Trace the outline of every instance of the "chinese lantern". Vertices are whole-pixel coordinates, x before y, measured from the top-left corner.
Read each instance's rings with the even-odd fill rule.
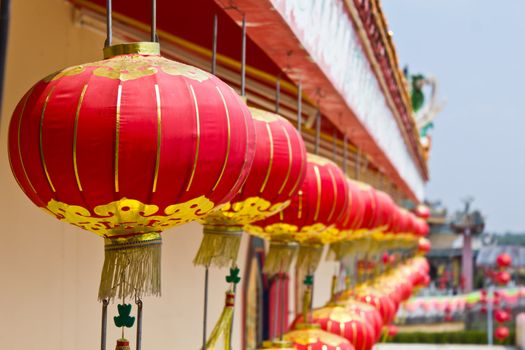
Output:
[[[497,322],[502,323],[506,322],[510,320],[510,315],[507,311],[499,309],[494,311],[494,318],[495,318]]]
[[[341,305],[344,305],[347,309],[360,315],[367,320],[367,321],[373,328],[377,341],[380,338],[383,325],[383,321],[380,314],[375,307],[366,303],[358,301],[354,299],[348,299],[344,301],[341,301]]]
[[[194,262],[198,265],[208,266],[213,265],[223,267],[231,264],[236,261],[242,231],[244,226],[253,222],[262,220],[286,208],[290,203],[291,197],[298,191],[306,172],[306,149],[301,136],[289,121],[276,114],[253,108],[249,108],[255,124],[256,144],[253,163],[246,181],[237,195],[219,210],[211,213],[201,220],[204,225],[204,237]]]
[[[431,245],[430,241],[426,238],[422,237],[420,237],[418,241],[418,253],[422,255],[426,255],[430,250],[431,249]]]
[[[501,326],[497,327],[494,333],[495,338],[499,340],[499,341],[503,341],[507,338],[509,337],[510,333],[508,328],[504,326]]]
[[[105,60],[64,69],[45,78],[32,87],[15,109],[9,129],[9,156],[13,173],[24,192],[35,204],[58,219],[95,233],[105,239],[105,259],[99,292],[99,299],[160,294],[160,234],[163,230],[201,218],[214,208],[228,201],[238,192],[248,173],[253,157],[255,142],[253,122],[245,104],[232,89],[216,77],[196,68],[160,57],[158,43],[131,43],[104,48]]]
[[[398,333],[398,328],[394,325],[387,325],[387,336],[390,338],[395,337]]]
[[[496,262],[499,268],[505,268],[510,267],[512,263],[512,259],[510,255],[506,253],[502,253],[497,257]]]
[[[250,224],[245,227],[246,231],[266,239],[283,242],[299,242],[300,248],[297,265],[300,270],[312,272],[316,269],[322,254],[322,246],[326,240],[325,231],[334,226],[339,217],[344,214],[348,198],[348,185],[343,173],[337,165],[325,158],[316,155],[308,154],[306,176],[297,194],[292,198],[291,203],[286,209],[264,220]]]
[[[423,219],[428,219],[430,216],[430,210],[428,206],[420,204],[414,209],[414,213],[419,217]]]
[[[333,305],[327,305],[327,306],[312,310],[310,321],[320,325],[321,329],[331,333],[339,335],[347,340],[357,349],[370,350],[374,345],[376,338],[375,331],[371,324],[368,324],[366,319],[356,312],[343,306]],[[299,316],[294,322],[293,329],[295,325],[300,325],[303,321],[303,317]]]
[[[500,285],[506,285],[510,282],[511,278],[511,276],[509,272],[505,271],[500,271],[496,273],[495,277],[495,281]]]
[[[376,289],[368,287],[365,287],[357,292],[357,299],[363,302],[371,305],[377,309],[381,316],[384,324],[388,324],[392,322],[395,316],[396,308],[394,303],[390,297]]]
[[[357,183],[347,177],[348,191],[348,204],[346,208],[346,211],[335,224],[335,227],[327,231],[327,243],[330,243],[330,252],[335,261],[339,261],[349,254],[355,253],[359,248],[357,243],[361,237],[357,233],[363,219],[364,209],[363,199]]]
[[[297,329],[284,334],[284,339],[293,343],[294,349],[299,350],[354,350],[355,348],[349,343],[347,339],[337,335],[321,330],[318,324],[302,325]]]

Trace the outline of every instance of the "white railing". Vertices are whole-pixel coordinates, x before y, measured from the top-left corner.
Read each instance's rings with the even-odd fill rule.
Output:
[[[288,24],[303,46],[321,69],[389,159],[403,179],[420,200],[424,195],[424,181],[403,137],[392,111],[389,107],[381,89],[380,85],[366,56],[350,19],[347,14],[342,0],[317,0],[313,1],[295,0],[271,0],[273,5]]]

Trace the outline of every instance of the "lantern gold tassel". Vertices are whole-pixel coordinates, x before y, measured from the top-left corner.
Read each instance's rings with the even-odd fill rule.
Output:
[[[340,261],[351,252],[351,243],[348,241],[339,241],[330,244],[326,259],[328,261]]]
[[[225,305],[220,317],[215,326],[206,343],[206,349],[212,350],[215,349],[219,339],[221,335],[223,335],[224,343],[224,349],[230,349],[231,339],[231,331],[233,323],[233,318],[235,298],[235,293],[232,291],[227,291],[226,294]]]
[[[274,275],[281,272],[288,272],[294,259],[296,255],[297,249],[297,244],[292,242],[285,242],[271,241],[268,253],[265,258],[263,271],[270,276]]]
[[[125,243],[115,242],[115,240],[106,239],[105,250],[105,257],[99,290],[99,300],[118,298],[132,298],[146,296],[160,296],[161,292],[161,240],[160,235],[154,235],[154,239],[137,241],[128,239]]]
[[[237,259],[242,236],[242,227],[234,226],[220,226],[204,225],[203,236],[199,249],[193,261],[194,265],[203,266],[215,266],[221,268],[231,266]]]
[[[296,269],[301,271],[308,272],[316,271],[321,259],[323,251],[323,246],[319,244],[311,244],[305,245],[301,244],[299,248],[297,260],[296,265]]]

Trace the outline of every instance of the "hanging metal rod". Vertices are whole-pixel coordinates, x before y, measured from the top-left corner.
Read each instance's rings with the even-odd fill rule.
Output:
[[[315,144],[315,154],[317,155],[319,154],[320,138],[321,120],[321,114],[319,110],[316,115],[316,125]]]
[[[137,297],[136,301],[137,309],[137,319],[136,340],[136,350],[141,350],[142,338],[142,317],[143,303],[141,299]]]
[[[107,327],[107,308],[109,303],[109,299],[103,299],[102,302],[102,310],[101,339],[101,350],[106,350]]]
[[[242,46],[241,67],[241,96],[245,97],[246,95],[246,87],[245,89],[246,81],[246,17],[243,13],[242,24]]]
[[[344,134],[343,143],[343,154],[342,167],[345,174],[346,175],[347,175],[348,168],[347,170],[348,165],[348,160],[347,162],[348,154],[348,146],[347,148],[348,141],[348,137],[346,133]]]
[[[157,15],[156,17],[157,11],[156,4],[156,0],[152,0],[151,5],[151,31],[151,42],[158,42],[157,29]]]
[[[216,13],[214,16],[213,28],[213,32],[212,53],[211,72],[214,76],[216,73],[216,64],[217,50],[218,30],[218,17]]]
[[[300,134],[301,134],[302,124],[302,84],[300,80],[298,84],[297,97],[297,129],[299,133]]]
[[[3,96],[4,86],[5,69],[7,53],[7,45],[9,29],[10,11],[10,0],[1,0],[0,3],[0,123],[1,121],[1,113]]]
[[[112,0],[106,0],[106,34],[105,47],[108,47],[112,45]]]
[[[276,86],[275,103],[275,113],[277,113],[278,115],[280,108],[280,79],[279,77],[276,81]]]

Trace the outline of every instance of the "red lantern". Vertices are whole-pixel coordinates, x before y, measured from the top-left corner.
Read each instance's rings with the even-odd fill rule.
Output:
[[[383,294],[379,291],[367,288],[357,294],[359,295],[358,300],[364,302],[373,306],[377,309],[381,316],[384,324],[388,324],[392,322],[395,316],[396,310],[395,304],[389,296]]]
[[[221,267],[230,266],[236,261],[243,226],[266,218],[281,211],[290,204],[291,197],[297,193],[306,173],[306,149],[301,136],[290,122],[276,114],[253,108],[249,108],[254,121],[257,138],[253,163],[246,181],[237,195],[219,210],[207,215],[202,221],[204,225],[204,236],[194,261],[196,265],[208,266],[212,265]]]
[[[506,322],[510,320],[510,315],[507,311],[499,309],[494,311],[494,317],[497,322],[502,323]]]
[[[300,249],[297,263],[297,267],[311,272],[315,271],[322,254],[322,245],[328,241],[330,236],[327,230],[333,227],[340,217],[346,213],[346,207],[348,203],[348,183],[341,169],[331,161],[316,155],[308,154],[306,176],[297,194],[292,198],[291,203],[286,209],[264,220],[256,222],[245,227],[248,232],[266,239],[288,242],[300,242]]]
[[[395,337],[398,333],[398,328],[394,325],[387,325],[387,336],[390,338]]]
[[[426,220],[427,219],[430,217],[430,210],[428,206],[420,204],[414,209],[414,213],[419,217]]]
[[[510,255],[506,253],[502,253],[497,257],[496,262],[499,268],[505,268],[510,267],[512,263],[512,259]]]
[[[369,324],[373,327],[374,332],[376,336],[376,341],[380,338],[383,325],[383,321],[380,314],[375,307],[366,303],[361,302],[353,299],[349,299],[341,302],[345,307],[347,309],[354,313],[361,315],[361,317],[365,318]]]
[[[160,291],[160,232],[168,228],[201,218],[215,207],[230,200],[238,191],[245,179],[252,161],[255,141],[253,123],[246,105],[232,89],[216,77],[193,67],[160,57],[158,43],[136,43],[114,46],[104,50],[108,59],[64,69],[37,83],[22,99],[14,112],[9,131],[9,155],[13,172],[21,188],[34,203],[57,218],[97,234],[105,238],[106,254],[99,295],[100,299],[124,296],[158,295]]]
[[[421,237],[420,236],[418,243],[418,253],[422,255],[426,255],[431,249],[431,244],[429,240],[425,238]]]
[[[499,341],[503,341],[507,338],[509,337],[510,333],[508,328],[504,326],[501,326],[497,327],[494,333],[495,338],[499,340]]]
[[[305,325],[304,328],[294,330],[284,334],[284,340],[294,343],[294,349],[299,350],[354,350],[354,347],[344,338],[326,331],[319,329],[319,325],[315,324],[313,325]]]
[[[358,313],[344,307],[345,306],[330,305],[315,309],[311,312],[311,322],[320,325],[322,329],[328,332],[339,335],[346,339],[357,349],[370,350],[374,345],[376,338],[375,330],[371,325],[367,323],[367,320]],[[303,324],[303,317],[299,316],[294,322],[292,328]]]
[[[495,277],[495,281],[500,285],[506,285],[510,282],[511,278],[511,276],[509,272],[505,271],[500,271],[496,273]]]

